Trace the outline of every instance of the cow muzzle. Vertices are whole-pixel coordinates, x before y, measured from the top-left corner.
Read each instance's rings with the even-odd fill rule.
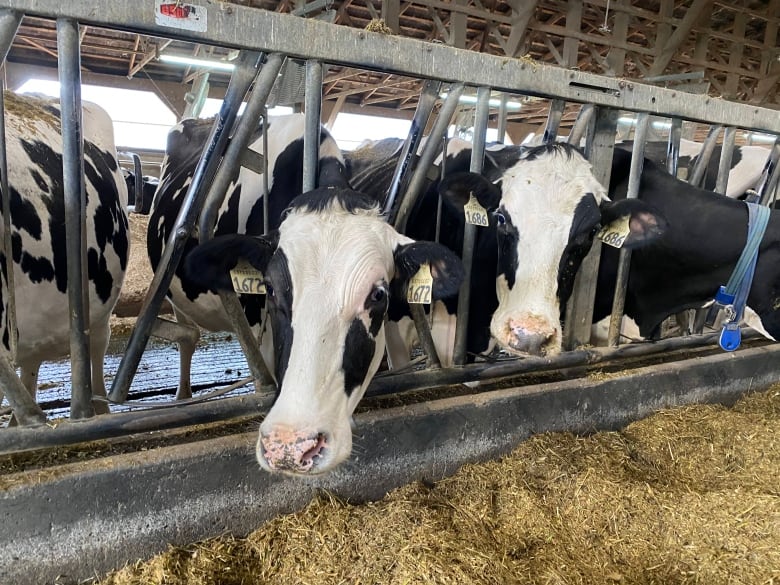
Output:
[[[327,435],[323,433],[313,433],[282,429],[275,429],[266,434],[261,432],[257,447],[257,456],[261,466],[267,466],[268,470],[299,474],[313,474],[322,471],[319,467],[324,463],[329,445]]]
[[[537,356],[543,356],[556,353],[557,332],[554,328],[547,326],[540,326],[523,321],[509,320],[506,333],[506,348],[513,352],[526,355]]]

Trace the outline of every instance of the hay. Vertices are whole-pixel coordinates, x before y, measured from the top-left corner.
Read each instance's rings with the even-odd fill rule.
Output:
[[[565,433],[538,435],[521,444],[510,456],[486,464],[464,466],[455,476],[432,485],[418,483],[395,490],[381,501],[358,506],[324,495],[296,514],[278,517],[244,539],[227,536],[167,552],[145,563],[139,562],[105,578],[103,585],[167,584],[176,585],[275,583],[318,584],[342,583],[531,584],[759,584],[780,580],[780,449],[775,432],[780,421],[780,385],[766,392],[749,396],[730,409],[719,406],[693,406],[660,413],[615,432],[603,432],[584,438]]]
[[[395,34],[393,30],[389,27],[388,27],[383,19],[373,19],[365,26],[365,30],[370,32],[374,32],[387,35],[391,35]]]

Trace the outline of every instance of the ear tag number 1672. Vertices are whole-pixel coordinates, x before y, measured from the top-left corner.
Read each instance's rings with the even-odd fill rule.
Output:
[[[418,271],[410,280],[407,292],[407,302],[413,304],[431,304],[431,300],[433,281],[429,263],[426,262],[421,265]]]
[[[630,228],[629,224],[630,220],[630,215],[625,215],[602,227],[596,235],[602,242],[616,248],[621,248],[630,232]]]
[[[487,227],[489,225],[488,216],[486,211],[471,192],[469,200],[464,206],[465,221],[470,224],[483,227]]]
[[[236,293],[247,294],[266,294],[266,289],[263,280],[263,274],[244,260],[240,260],[237,264],[235,268],[230,271],[230,275],[233,286]]]

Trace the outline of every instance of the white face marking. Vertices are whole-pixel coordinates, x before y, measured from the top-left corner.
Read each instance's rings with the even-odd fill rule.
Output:
[[[328,437],[323,459],[318,461],[315,472],[327,471],[348,457],[351,450],[351,416],[381,361],[385,347],[384,331],[381,327],[375,338],[375,348],[364,380],[347,395],[343,359],[347,334],[354,320],[358,318],[367,331],[371,325],[370,316],[365,307],[367,297],[375,286],[390,282],[394,273],[393,251],[398,244],[411,241],[397,234],[375,211],[360,211],[352,215],[335,205],[322,213],[295,211],[288,216],[280,230],[279,248],[287,259],[293,291],[292,318],[293,342],[279,397],[261,426],[261,435],[276,429],[293,429],[303,437],[322,433]],[[263,467],[267,466],[259,449],[258,457]]]
[[[517,261],[514,285],[511,289],[503,273],[497,279],[497,292],[499,304],[491,323],[491,333],[503,348],[519,353],[526,353],[523,344],[517,342],[518,336],[542,336],[544,340],[540,348],[541,352],[549,355],[559,352],[561,343],[560,310],[557,296],[559,264],[568,242],[576,208],[582,199],[592,193],[597,205],[607,199],[605,191],[592,174],[590,164],[576,151],[569,158],[564,152],[543,153],[533,160],[521,160],[503,175],[501,205],[518,234]]]

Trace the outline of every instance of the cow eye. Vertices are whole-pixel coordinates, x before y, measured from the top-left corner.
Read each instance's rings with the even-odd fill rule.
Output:
[[[493,214],[496,219],[498,226],[502,226],[506,224],[506,219],[503,213],[497,211],[493,213]]]
[[[386,288],[382,285],[376,285],[372,290],[369,296],[369,300],[373,303],[378,304],[384,302],[387,297],[387,293]]]

